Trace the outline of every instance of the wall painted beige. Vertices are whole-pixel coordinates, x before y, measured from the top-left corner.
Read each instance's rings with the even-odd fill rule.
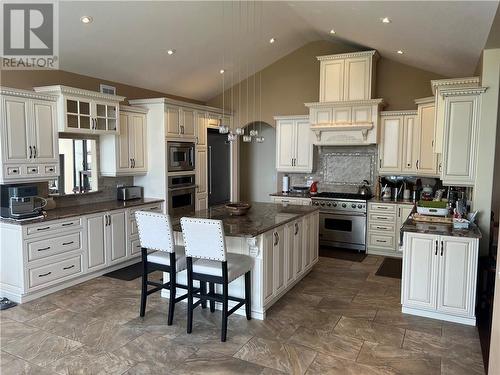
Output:
[[[99,91],[99,84],[105,84],[115,86],[117,90],[118,95],[124,96],[128,99],[167,97],[199,104],[204,104],[204,103],[191,99],[181,97],[170,94],[145,89],[120,83],[74,73],[60,70],[48,71],[50,70],[35,70],[37,71],[19,70],[15,71],[11,70],[0,70],[0,85],[8,87],[31,90],[34,87],[48,85],[65,85],[95,91]]]

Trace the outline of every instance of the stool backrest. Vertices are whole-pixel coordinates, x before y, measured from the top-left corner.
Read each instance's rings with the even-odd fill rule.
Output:
[[[142,248],[164,251],[170,253],[175,252],[174,244],[175,245],[172,227],[170,217],[164,214],[147,211],[136,211],[135,216],[138,229],[140,244]]]
[[[203,219],[183,217],[181,220],[181,224],[186,256],[191,257],[214,260],[221,261],[226,261],[226,245],[223,224],[221,220]]]

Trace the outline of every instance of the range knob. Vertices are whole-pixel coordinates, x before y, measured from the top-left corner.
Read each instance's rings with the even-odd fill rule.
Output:
[[[356,204],[352,204],[351,206],[352,208],[356,208]]]
[[[337,207],[337,203],[335,202],[331,205],[333,205],[333,207]]]
[[[319,206],[319,202],[314,202],[314,205]]]
[[[342,205],[343,208],[346,208],[347,206],[344,202]]]
[[[360,209],[363,208],[362,204],[358,204],[358,206],[356,206]]]
[[[328,202],[327,205],[329,208],[331,205],[331,203]]]
[[[325,203],[323,202],[322,201],[321,206],[325,206]]]

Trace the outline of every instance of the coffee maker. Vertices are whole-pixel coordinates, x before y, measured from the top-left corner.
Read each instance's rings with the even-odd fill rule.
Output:
[[[46,200],[43,198],[38,196],[38,190],[36,185],[0,185],[1,217],[16,219],[25,219],[40,216],[43,208],[46,204]]]

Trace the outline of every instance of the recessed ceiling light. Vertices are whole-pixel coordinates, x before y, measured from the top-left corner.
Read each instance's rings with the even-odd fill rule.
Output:
[[[275,42],[275,38],[273,36],[271,39],[270,37],[269,43],[272,44]]]
[[[93,20],[94,19],[90,16],[82,16],[80,19],[82,23],[87,24],[91,23]]]
[[[333,29],[331,29],[330,32],[331,36],[332,35],[336,34],[335,30]]]
[[[382,23],[383,23],[387,24],[392,22],[392,20],[388,17],[384,17],[380,19]]]
[[[220,69],[219,73],[222,74],[226,73],[225,72],[225,70],[224,69]]]
[[[404,52],[403,50],[398,50],[397,53],[401,55],[405,53]]]
[[[175,54],[176,50],[174,49],[169,49],[168,51],[167,49],[167,54],[170,55],[171,55]]]

